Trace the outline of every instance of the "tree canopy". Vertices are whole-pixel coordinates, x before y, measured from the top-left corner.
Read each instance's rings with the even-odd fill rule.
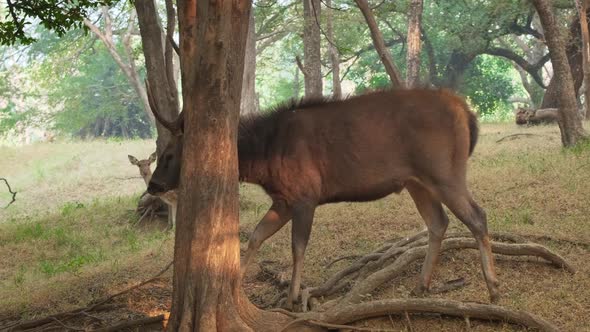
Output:
[[[114,46],[124,59],[128,56],[123,44],[128,23],[133,25],[128,38],[133,50],[131,56],[137,63],[135,70],[140,78],[146,76],[137,23],[131,15],[132,6],[125,2],[106,0],[83,0],[74,2],[54,1],[7,1],[1,8],[3,18],[0,22],[0,44],[9,45],[0,49],[0,56],[5,60],[0,68],[2,75],[14,77],[0,85],[0,96],[5,96],[0,104],[0,126],[6,130],[40,110],[24,101],[24,95],[45,95],[51,110],[45,110],[47,126],[71,135],[146,136],[151,122],[141,111],[147,104],[137,89],[121,72],[100,39],[82,22],[85,17],[99,29],[105,29],[104,8],[108,8]],[[433,0],[424,3],[421,36],[423,45],[420,57],[419,86],[451,87],[466,96],[474,108],[486,118],[508,119],[515,105],[512,100],[526,101],[534,107],[539,105],[543,91],[552,75],[547,52],[542,41],[542,30],[532,5],[526,1],[497,0],[477,0],[458,2]],[[261,110],[267,109],[285,100],[303,96],[304,77],[297,65],[297,58],[303,58],[303,4],[295,0],[274,1],[260,0],[254,2],[256,50],[256,88]],[[367,25],[354,0],[333,0],[329,7],[322,3],[323,11],[316,23],[321,25],[322,72],[324,83],[324,96],[332,93],[332,66],[329,61],[328,48],[332,44],[338,52],[341,67],[340,80],[344,87],[344,95],[383,88],[389,85],[389,79],[373,45]],[[369,1],[379,28],[396,65],[405,78],[409,0],[399,1]],[[567,2],[555,2],[564,23],[575,11]],[[331,11],[334,35],[331,39],[326,36],[326,11]],[[36,82],[25,87],[15,81],[15,71],[23,80]],[[164,5],[161,1],[161,21],[165,22]]]

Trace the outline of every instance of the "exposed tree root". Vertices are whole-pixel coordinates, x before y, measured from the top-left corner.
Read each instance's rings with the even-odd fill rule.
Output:
[[[403,316],[409,321],[408,313],[434,313],[462,317],[468,322],[472,319],[499,320],[547,331],[558,331],[557,327],[539,317],[525,312],[512,310],[494,305],[471,303],[437,299],[399,299],[368,302],[362,303],[366,296],[382,285],[403,273],[411,263],[426,258],[428,232],[424,231],[413,236],[389,242],[371,253],[361,257],[317,287],[303,289],[301,301],[303,312],[309,308],[313,311],[294,315],[298,317],[283,330],[295,330],[299,327],[314,325],[330,328],[344,328],[352,330],[364,330],[345,325],[363,319],[394,314]],[[510,243],[492,242],[492,251],[497,254],[512,256],[530,256],[542,258],[553,265],[574,273],[575,269],[562,257],[542,245],[528,242],[525,236],[503,233],[490,234],[492,239],[505,241]],[[460,249],[479,249],[476,242],[468,232],[450,232],[443,241],[441,251]],[[431,293],[441,293],[451,291],[465,286],[465,280],[461,278],[448,282],[437,288],[432,289]],[[348,288],[347,292],[340,297],[328,301],[318,306],[318,298],[331,295]]]
[[[468,284],[465,280],[464,278],[460,278],[452,280],[446,282],[442,285],[436,288],[431,289],[429,292],[432,294],[440,294],[455,290],[464,287]]]
[[[502,321],[547,331],[559,331],[558,327],[539,317],[523,311],[512,310],[496,305],[474,303],[440,299],[413,299],[397,299],[374,301],[356,304],[344,305],[338,305],[325,312],[314,312],[299,314],[297,320],[293,321],[291,327],[295,332],[294,325],[304,323],[322,322],[322,324],[346,324],[365,319],[390,315],[402,315],[406,313],[437,313],[450,316],[475,318],[476,319]]]
[[[346,287],[355,279],[359,280],[346,296],[348,300],[354,303],[359,302],[364,295],[369,293],[385,282],[404,272],[406,267],[411,263],[425,257],[427,250],[427,232],[421,232],[412,237],[403,239],[392,244],[388,247],[383,247],[359,259],[327,280],[323,285],[302,291],[302,300],[304,304],[309,302],[309,298],[316,297],[329,296]],[[560,256],[542,245],[531,243],[518,243],[524,240],[520,237],[509,234],[501,233],[499,234],[492,234],[492,238],[505,240],[517,243],[509,243],[492,242],[492,249],[494,253],[513,256],[532,256],[541,257],[556,266],[564,268],[572,273],[576,270]],[[473,238],[466,238],[470,233],[460,232],[448,234],[443,242],[442,251],[454,249],[478,249],[476,242]],[[391,259],[395,259],[393,263],[387,264]]]
[[[516,139],[522,136],[531,137],[537,136],[540,137],[550,137],[548,136],[543,135],[528,133],[516,133],[518,134],[514,134],[503,137],[495,142],[498,143],[510,138],[512,140]]]

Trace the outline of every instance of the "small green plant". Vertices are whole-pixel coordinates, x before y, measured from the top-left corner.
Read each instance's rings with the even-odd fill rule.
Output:
[[[18,242],[27,241],[25,240],[41,238],[44,234],[46,230],[41,222],[37,221],[38,222],[21,224],[17,225],[16,230],[14,234],[14,239]]]
[[[79,209],[84,208],[84,204],[76,201],[77,202],[68,202],[64,204],[61,208],[61,215],[64,217],[71,215],[73,212]]]
[[[44,170],[44,166],[42,161],[38,160],[34,162],[33,166],[33,170],[35,177],[35,178],[37,181],[41,181],[45,179],[46,175],[46,171]]]
[[[589,153],[590,151],[590,137],[589,139],[588,137],[581,140],[574,146],[564,150],[567,152],[570,152],[579,157],[585,153]]]
[[[25,280],[25,276],[26,268],[22,265],[21,265],[18,270],[15,274],[13,278],[14,284],[18,287],[22,286]]]
[[[122,235],[131,251],[134,252],[138,251],[140,246],[139,245],[139,240],[137,234],[134,230],[128,228],[123,231]]]
[[[532,225],[535,223],[534,222],[531,209],[527,207],[525,209],[524,207],[518,211],[516,215],[516,219],[515,221],[520,224],[528,225]]]

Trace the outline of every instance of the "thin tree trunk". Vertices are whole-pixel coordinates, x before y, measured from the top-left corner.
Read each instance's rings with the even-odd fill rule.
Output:
[[[433,46],[428,37],[422,29],[421,34],[424,39],[424,45],[428,60],[428,80],[429,85],[433,86],[437,85],[438,81],[438,77],[436,65],[436,59]]]
[[[303,38],[304,48],[304,71],[305,93],[305,98],[310,98],[321,97],[323,92],[322,84],[321,63],[321,39],[319,26],[318,24],[320,16],[320,0],[303,0],[304,14],[304,34]]]
[[[554,70],[554,77],[557,85],[559,108],[559,115],[558,120],[562,139],[562,143],[566,148],[575,145],[584,135],[581,118],[578,114],[573,80],[565,48],[565,44],[560,34],[559,27],[555,19],[551,3],[547,0],[532,0],[533,3],[540,17]]]
[[[130,51],[130,38],[133,31],[133,27],[135,23],[136,12],[134,8],[129,12],[130,17],[126,33],[122,39],[124,48],[127,54],[128,62],[125,62],[122,57],[118,52],[112,37],[113,36],[111,22],[107,6],[102,7],[103,16],[105,23],[105,32],[101,31],[97,25],[93,24],[89,19],[84,19],[83,23],[88,27],[90,31],[100,39],[115,62],[119,67],[139,97],[143,105],[144,111],[152,124],[156,123],[154,117],[150,110],[147,95],[138,73],[136,69],[134,59]]]
[[[590,39],[587,16],[587,12],[589,5],[589,0],[582,0],[580,4],[580,0],[576,0],[577,7],[579,12],[582,41],[583,45],[582,50],[583,62],[584,82],[583,86],[584,90],[584,102],[585,118],[590,120],[590,112],[589,108],[590,102]]]
[[[180,178],[180,196],[175,242],[173,289],[172,306],[167,331],[276,331],[288,321],[282,314],[261,312],[249,302],[241,290],[238,226],[238,195],[237,132],[248,20],[251,4],[250,0],[220,1],[198,0],[178,0],[180,34],[180,51],[185,119],[184,150]]]
[[[242,87],[242,95],[240,107],[240,114],[253,114],[258,113],[257,97],[255,87],[256,61],[256,49],[255,26],[254,14],[252,10],[249,19],[244,65],[244,73]]]
[[[160,23],[154,0],[136,0],[134,3],[137,12],[143,49],[146,65],[147,78],[155,101],[162,116],[167,120],[171,120],[177,117],[179,108],[178,94],[172,62],[173,53],[170,40],[162,37],[165,36]],[[156,142],[158,156],[171,139],[171,133],[163,126],[156,121],[156,125],[158,136]],[[169,25],[169,29],[174,28],[175,24],[168,13]],[[167,32],[171,36],[173,31]]]
[[[409,17],[408,22],[408,30],[407,43],[408,47],[407,54],[407,68],[406,83],[407,87],[416,87],[419,83],[420,58],[421,44],[421,40],[420,36],[421,26],[421,19],[423,7],[423,0],[411,0]]]
[[[299,67],[298,66],[297,68],[296,66],[295,71],[293,86],[293,97],[296,99],[298,99],[301,93],[300,71]]]
[[[393,87],[403,87],[404,83],[395,64],[389,51],[385,45],[382,34],[378,27],[377,23],[366,0],[354,0],[365,18],[371,32],[371,36],[376,49],[390,79]]]
[[[342,91],[340,79],[340,62],[339,53],[337,49],[334,44],[335,42],[333,24],[333,15],[332,10],[328,7],[332,6],[331,0],[326,0],[326,5],[328,8],[326,9],[327,31],[327,36],[329,44],[329,50],[330,60],[332,67],[332,83],[333,97],[336,99],[340,99],[342,96]]]

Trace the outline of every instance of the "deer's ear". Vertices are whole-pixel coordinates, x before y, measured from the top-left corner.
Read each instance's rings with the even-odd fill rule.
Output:
[[[150,164],[157,160],[157,155],[155,151],[154,153],[152,153],[149,157]]]
[[[139,162],[134,156],[130,155],[128,155],[128,158],[131,164],[134,165],[138,165],[138,161]]]

